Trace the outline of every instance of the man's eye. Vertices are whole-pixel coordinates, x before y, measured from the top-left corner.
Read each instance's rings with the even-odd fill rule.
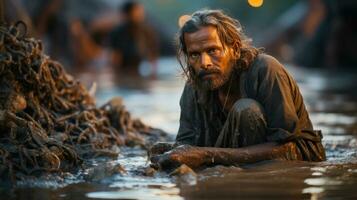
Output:
[[[200,56],[199,55],[198,53],[191,53],[190,56],[190,58],[195,59],[196,59]]]
[[[208,53],[212,55],[217,55],[219,52],[219,50],[214,48],[210,49],[209,48]]]

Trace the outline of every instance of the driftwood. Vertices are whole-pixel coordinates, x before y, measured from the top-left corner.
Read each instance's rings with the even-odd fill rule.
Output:
[[[25,37],[25,33],[20,33],[21,26],[26,27],[22,22],[11,26],[0,25],[0,156],[0,180],[11,180],[15,181],[29,175],[38,175],[43,173],[68,171],[77,169],[85,159],[103,156],[116,157],[118,153],[114,147],[126,145],[132,146],[137,145],[145,148],[150,141],[158,141],[167,136],[164,132],[147,126],[140,121],[131,118],[130,114],[125,108],[120,98],[116,98],[98,109],[95,104],[95,100],[81,83],[75,80],[71,75],[67,74],[61,64],[44,55],[41,42],[33,38]]]

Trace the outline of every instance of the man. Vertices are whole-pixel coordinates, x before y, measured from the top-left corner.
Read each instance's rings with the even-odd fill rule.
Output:
[[[153,30],[145,22],[145,11],[143,5],[135,1],[126,1],[119,8],[123,16],[124,23],[115,28],[110,35],[110,43],[112,50],[112,64],[115,68],[117,74],[131,75],[136,76],[140,74],[138,69],[140,64],[143,59],[147,59],[150,63],[152,68],[152,75],[156,75],[156,60],[158,52],[158,42]]]
[[[185,164],[193,168],[218,164],[225,165],[234,165],[244,163],[250,163],[264,160],[277,159],[316,161],[325,160],[325,153],[321,141],[322,137],[320,131],[314,131],[296,82],[281,64],[271,56],[261,53],[260,50],[250,45],[249,40],[243,33],[238,21],[217,10],[205,10],[196,12],[184,23],[178,34],[178,58],[188,79],[180,101],[181,110],[180,125],[175,145],[159,144],[154,146],[151,150],[153,166],[164,169],[176,167],[181,164]]]

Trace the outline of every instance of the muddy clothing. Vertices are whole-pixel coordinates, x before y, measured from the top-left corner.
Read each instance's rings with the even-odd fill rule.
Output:
[[[186,83],[180,102],[181,110],[180,125],[176,141],[180,143],[200,146],[233,148],[237,148],[267,142],[275,142],[282,143],[294,141],[297,147],[298,157],[309,161],[318,161],[325,160],[325,153],[321,141],[322,136],[320,131],[314,131],[297,84],[281,64],[277,60],[270,56],[264,54],[260,54],[251,65],[249,69],[240,74],[239,82],[232,82],[232,87],[239,87],[241,97],[233,106],[229,113],[225,112],[220,103],[218,96],[218,91],[199,92],[190,85]]]

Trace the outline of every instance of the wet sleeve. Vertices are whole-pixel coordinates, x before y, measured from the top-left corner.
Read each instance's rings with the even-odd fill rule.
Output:
[[[287,72],[285,71],[283,66],[279,62],[272,58],[266,61],[265,66],[260,68],[258,72],[257,91],[257,96],[258,100],[264,107],[266,116],[268,129],[267,130],[267,141],[284,142],[295,137],[298,131],[300,131],[299,126],[299,119],[295,108],[293,91],[295,86],[295,81],[291,79]]]
[[[180,116],[180,123],[178,133],[176,138],[176,142],[182,144],[186,144],[195,145],[195,133],[194,129],[193,120],[195,109],[195,103],[194,92],[192,87],[186,84],[180,100],[181,113]]]

